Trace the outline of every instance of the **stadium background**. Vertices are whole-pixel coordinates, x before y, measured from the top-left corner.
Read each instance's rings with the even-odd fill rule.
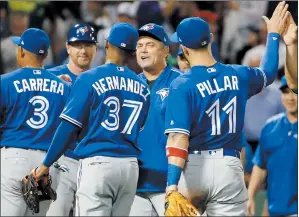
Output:
[[[43,29],[48,33],[51,39],[51,48],[45,63],[47,69],[67,62],[68,58],[65,47],[66,34],[71,26],[77,23],[88,23],[96,29],[99,46],[95,59],[92,63],[93,67],[103,64],[105,54],[104,43],[112,25],[117,22],[126,22],[130,23],[138,28],[145,24],[152,22],[163,26],[169,35],[173,33],[176,27],[183,18],[194,16],[199,16],[208,22],[212,31],[216,37],[212,47],[214,58],[225,63],[249,65],[253,67],[258,66],[265,49],[266,29],[261,17],[263,15],[270,17],[278,2],[274,1],[148,1],[75,1],[70,2],[62,1],[48,1],[40,0],[36,1],[0,1],[0,36],[1,42],[0,65],[0,74],[11,72],[17,68],[15,56],[16,50],[15,46],[9,38],[13,35],[19,35],[28,28],[34,27]],[[284,73],[283,68],[285,57],[285,49],[283,41],[280,46],[280,67],[277,79],[274,84],[267,88],[260,94],[250,99],[247,106],[244,130],[248,143],[244,141],[245,151],[244,165],[246,174],[245,178],[248,182],[252,167],[251,160],[262,127],[266,119],[282,111],[282,107],[278,88],[280,79]],[[266,186],[261,186],[260,191],[257,195],[257,214],[262,214]],[[178,48],[176,44],[171,44],[168,64],[177,67],[176,53]],[[298,1],[289,2],[289,9],[297,24],[298,16]],[[142,72],[133,57],[128,66],[138,73]]]

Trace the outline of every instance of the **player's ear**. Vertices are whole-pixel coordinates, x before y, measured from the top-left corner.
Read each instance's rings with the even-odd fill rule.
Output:
[[[21,58],[24,58],[25,56],[25,51],[22,47],[18,47],[20,48],[20,54]]]
[[[180,45],[182,49],[183,53],[185,57],[188,56],[189,56],[189,52],[187,48],[185,46],[181,45]]]
[[[162,45],[164,46],[163,51],[163,52],[166,58],[169,54],[169,46]]]
[[[210,44],[212,44],[214,40],[214,36],[213,33],[210,33]]]
[[[67,53],[70,54],[70,47],[71,47],[66,41],[66,45]]]
[[[109,43],[106,39],[105,44],[105,49],[108,49],[109,47]]]

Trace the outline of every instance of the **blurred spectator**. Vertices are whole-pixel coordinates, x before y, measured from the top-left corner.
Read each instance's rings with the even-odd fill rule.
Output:
[[[244,57],[247,51],[259,44],[259,30],[253,26],[249,26],[248,29],[249,31],[247,44],[244,45],[237,53],[236,60],[236,64],[241,64]]]
[[[4,38],[9,36],[8,18],[8,2],[0,1],[0,21],[1,19],[0,26],[0,38]]]
[[[136,14],[137,27],[139,28],[146,24],[150,23],[154,23],[160,25],[162,25],[164,21],[164,19],[160,5],[159,1],[136,1],[137,5],[134,6],[137,7]]]
[[[248,33],[246,30],[249,25],[253,25],[257,27],[262,20],[262,16],[265,15],[268,2],[266,1],[227,1],[226,4],[227,10],[224,16],[224,23],[221,48],[221,57],[227,62],[231,63],[235,63],[237,51],[247,43],[247,37]]]
[[[17,64],[15,54],[16,56],[16,47],[14,43],[12,42],[11,37],[12,35],[19,36],[28,28],[29,19],[28,15],[24,12],[15,12],[11,11],[9,14],[8,18],[9,24],[9,31],[10,35],[1,41],[1,48],[2,58],[4,69],[4,73],[7,73],[13,71],[17,69]]]
[[[260,44],[255,46],[246,52],[244,57],[242,61],[242,65],[244,65],[248,66],[251,59],[255,57],[262,57],[264,54],[266,49],[267,35],[267,27],[265,22],[263,20],[260,25],[259,33],[260,43]],[[281,39],[279,46],[279,68],[283,67],[285,63],[286,51],[285,45],[283,41]]]
[[[283,105],[282,105],[280,93],[278,84],[275,81],[274,83],[265,88],[258,94],[250,98],[247,102],[245,115],[244,128],[245,137],[252,148],[252,151],[255,152],[259,139],[261,131],[267,119],[275,115],[284,111]],[[257,67],[260,65],[261,57],[259,56],[255,56],[250,59],[249,64],[250,67]]]
[[[83,1],[81,7],[81,16],[83,20],[83,22],[90,24],[95,30],[97,32],[102,29],[109,28],[113,25],[113,22],[110,16],[105,7],[108,3],[109,2],[99,1]]]
[[[212,11],[206,10],[202,10],[200,11],[196,11],[194,15],[199,17],[206,21],[209,25],[211,33],[213,33],[214,36],[212,45],[211,47],[213,56],[215,59],[215,60],[219,61],[219,56],[218,37],[218,21],[219,17],[217,13],[213,13]]]
[[[126,2],[122,2],[117,5],[117,14],[115,22],[125,22],[130,24],[134,26],[136,26],[136,18],[135,20],[136,14],[136,10],[133,4],[134,3]],[[99,47],[96,56],[93,61],[92,63],[92,67],[94,67],[103,64],[105,61],[105,40],[108,36],[111,28],[111,26],[107,27],[98,31],[97,35],[97,39]],[[128,65],[129,65],[131,69],[137,72],[140,72],[141,70],[137,64],[137,62],[134,57],[128,61]]]

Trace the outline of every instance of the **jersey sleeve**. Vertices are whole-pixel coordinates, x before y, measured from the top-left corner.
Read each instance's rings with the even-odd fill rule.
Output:
[[[266,163],[264,155],[261,149],[260,145],[259,145],[256,150],[252,161],[254,165],[256,165],[261,168],[264,169],[266,168]]]
[[[88,109],[90,104],[90,100],[92,96],[92,91],[90,85],[87,84],[85,77],[78,77],[78,78],[72,87],[71,90],[68,100],[64,109],[60,117],[61,118],[81,128],[82,128],[83,122],[86,114],[88,114]]]
[[[258,93],[264,89],[267,85],[267,78],[265,73],[261,68],[257,67],[253,68],[246,66],[240,66],[237,70],[238,76],[243,78],[243,80],[248,81],[248,98]]]
[[[191,99],[190,94],[187,87],[175,87],[175,85],[171,85],[168,98],[167,101],[166,107],[165,128],[165,134],[167,135],[170,133],[181,133],[190,136],[191,122]]]

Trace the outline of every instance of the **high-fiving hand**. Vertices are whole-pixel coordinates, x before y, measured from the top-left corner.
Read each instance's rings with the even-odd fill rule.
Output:
[[[282,36],[285,31],[287,27],[288,22],[288,18],[290,14],[287,10],[289,5],[284,2],[286,1],[283,1],[278,4],[273,13],[271,18],[270,19],[265,16],[262,17],[266,23],[267,25],[268,33],[273,32],[277,33]]]

